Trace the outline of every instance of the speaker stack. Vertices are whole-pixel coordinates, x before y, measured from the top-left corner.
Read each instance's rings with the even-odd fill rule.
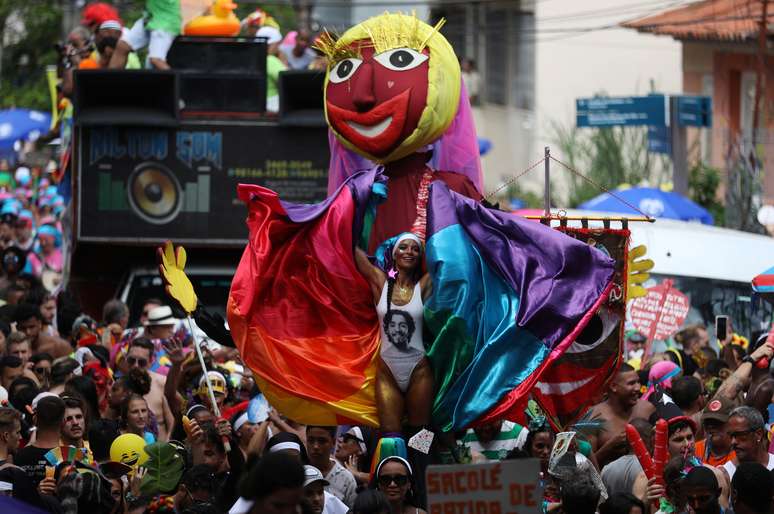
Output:
[[[179,88],[178,75],[173,71],[160,71],[150,72],[139,70],[77,70],[74,75],[74,91],[73,100],[75,121],[81,126],[109,126],[120,125],[172,127],[179,125]]]
[[[168,54],[167,59],[170,66],[178,72],[180,77],[180,95],[183,106],[183,113],[212,115],[223,114],[255,114],[264,112],[266,107],[266,42],[252,38],[229,38],[181,36],[176,38]]]
[[[278,87],[280,95],[280,102],[279,123],[283,126],[312,127],[324,127],[326,123],[324,115],[324,84],[325,72],[316,70],[289,70],[279,73]]]

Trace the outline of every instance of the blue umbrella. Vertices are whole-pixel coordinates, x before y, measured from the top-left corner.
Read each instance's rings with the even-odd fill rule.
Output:
[[[8,150],[12,149],[16,141],[21,140],[35,139],[49,130],[51,121],[50,114],[39,111],[24,109],[10,109],[0,111],[0,150]]]
[[[646,214],[655,218],[666,218],[687,221],[697,221],[711,226],[714,222],[713,217],[707,210],[690,200],[674,192],[669,192],[654,188],[642,187],[631,188],[613,191],[616,195]],[[634,215],[641,214],[608,193],[604,193],[578,206],[579,209],[588,210],[620,213]]]

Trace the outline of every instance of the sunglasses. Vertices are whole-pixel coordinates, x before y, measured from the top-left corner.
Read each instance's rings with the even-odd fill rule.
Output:
[[[36,367],[35,369],[34,367],[34,371],[37,375],[41,375],[46,374],[50,372],[50,368],[44,367]]]
[[[748,435],[752,434],[757,431],[753,429],[748,429],[748,430],[733,432],[729,432],[728,435],[731,438],[741,438]]]
[[[143,368],[147,366],[148,362],[146,359],[142,358],[138,359],[134,357],[127,357],[127,362],[128,362],[130,366],[138,365],[139,367],[143,367]]]
[[[379,485],[383,487],[387,487],[393,482],[400,487],[405,486],[408,482],[408,475],[382,475],[378,477]]]

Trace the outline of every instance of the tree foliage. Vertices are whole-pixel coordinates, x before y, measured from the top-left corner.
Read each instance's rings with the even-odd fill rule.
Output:
[[[692,200],[709,211],[712,215],[716,225],[723,225],[725,217],[725,209],[722,203],[717,200],[717,193],[720,182],[720,172],[716,169],[709,166],[702,162],[699,162],[690,168],[689,177],[689,193]]]
[[[569,193],[567,203],[569,207],[574,207],[602,193],[603,189],[614,189],[623,184],[635,185],[646,182],[653,186],[658,186],[668,177],[671,164],[668,158],[648,152],[648,142],[647,127],[637,127],[578,128],[574,124],[569,127],[565,127],[558,123],[553,123],[554,142],[558,147],[557,157],[585,176],[587,180],[569,171]]]
[[[0,3],[0,42],[3,46],[2,53],[0,84],[0,107],[26,107],[46,110],[51,105],[45,73],[46,66],[56,64],[57,53],[53,46],[60,38],[62,10],[60,2],[56,0],[26,0],[22,2],[4,1]]]

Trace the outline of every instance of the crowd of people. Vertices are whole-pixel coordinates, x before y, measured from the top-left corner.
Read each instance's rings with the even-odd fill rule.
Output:
[[[49,169],[18,165],[12,168],[6,160],[0,160],[0,236],[0,264],[3,274],[0,285],[7,293],[6,303],[15,304],[23,293],[34,282],[40,282],[47,292],[55,291],[61,283],[64,264],[63,253],[63,239],[61,219],[65,210],[65,200],[60,194]]]
[[[2,273],[0,277],[0,463],[0,501],[29,512],[101,513],[150,512],[210,513],[419,514],[427,507],[424,473],[428,465],[538,459],[541,468],[533,483],[540,485],[542,511],[569,514],[723,513],[772,514],[774,448],[769,412],[774,398],[774,378],[768,365],[774,354],[767,336],[744,338],[730,331],[727,338],[712,345],[705,326],[685,327],[666,351],[647,354],[647,340],[636,332],[626,334],[625,358],[592,409],[572,426],[558,427],[551,415],[530,401],[519,419],[501,419],[456,433],[435,432],[428,449],[410,445],[406,456],[383,454],[379,440],[385,434],[365,425],[303,426],[272,407],[260,391],[261,379],[253,375],[226,332],[216,343],[202,341],[202,333],[189,331],[165,299],[147,299],[139,320],[131,326],[128,306],[116,298],[107,302],[98,320],[84,314],[76,299],[62,289],[62,200],[42,170],[0,168]],[[93,5],[84,9],[82,25],[71,32],[62,51],[62,94],[72,94],[72,69],[140,67],[136,51],[148,46],[148,66],[166,68],[166,53],[182,22],[178,0],[148,1],[148,15],[126,29],[116,11]],[[278,70],[324,66],[324,59],[310,47],[314,36],[301,30],[284,36],[276,22],[260,10],[244,19],[243,32],[268,41],[269,110],[276,106]],[[375,271],[374,291],[385,294],[385,338],[396,347],[412,345],[409,317],[391,327],[393,292],[423,290],[427,283],[403,284]],[[408,400],[390,421],[393,436],[409,425],[419,430],[430,416]],[[474,62],[466,61],[464,69],[469,96],[479,94]],[[409,379],[421,357],[414,355],[407,370]],[[408,378],[396,366],[391,372],[395,378]],[[367,256],[360,267],[368,275]],[[416,267],[418,253],[409,259]]]
[[[475,463],[527,458],[539,459],[544,511],[570,514],[656,512],[771,513],[773,491],[774,443],[770,443],[769,410],[774,392],[774,376],[758,363],[773,358],[774,350],[763,337],[745,349],[730,336],[717,356],[703,327],[689,327],[675,337],[683,344],[651,356],[641,370],[623,362],[599,402],[577,426],[564,428],[574,434],[562,455],[556,442],[567,439],[531,401],[523,420],[502,420],[454,434],[438,434],[425,460],[391,456],[378,461],[378,430],[362,426],[302,426],[270,407],[235,347],[212,344],[201,345],[215,404],[209,398],[207,384],[190,334],[161,299],[148,299],[136,327],[128,327],[129,309],[117,299],[106,303],[99,322],[85,316],[65,293],[52,297],[32,275],[23,282],[5,274],[7,304],[0,309],[0,402],[0,495],[8,495],[36,512],[204,512],[417,513],[426,507],[423,471],[429,463]],[[667,454],[662,476],[645,469],[626,425],[637,432],[648,452],[656,457],[661,443]],[[628,354],[642,359],[639,334],[627,334]]]

